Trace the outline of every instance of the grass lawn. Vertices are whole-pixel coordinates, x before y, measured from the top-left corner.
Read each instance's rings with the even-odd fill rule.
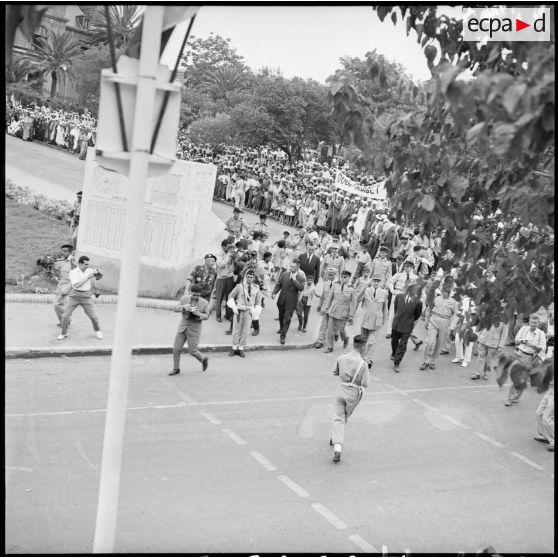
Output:
[[[48,254],[54,256],[58,253],[62,244],[71,242],[71,235],[69,227],[64,223],[31,207],[16,202],[6,197],[5,202],[5,280],[6,292],[34,291],[35,287],[49,287],[51,292],[55,291],[55,285],[43,279],[35,283],[32,288],[22,288],[16,286],[16,279],[20,280],[22,275],[29,277],[35,275],[41,267],[36,266],[36,260]]]

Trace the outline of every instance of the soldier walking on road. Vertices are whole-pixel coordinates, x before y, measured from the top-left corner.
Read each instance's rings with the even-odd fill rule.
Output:
[[[233,326],[232,348],[228,356],[237,355],[245,359],[244,347],[247,343],[248,332],[253,319],[258,319],[262,308],[262,295],[257,284],[254,283],[254,273],[252,269],[248,269],[244,276],[243,281],[236,285],[229,295],[227,306],[232,309],[233,315]]]
[[[361,334],[366,342],[364,357],[370,369],[373,364],[374,348],[379,335],[379,331],[387,320],[388,314],[387,302],[388,300],[388,294],[387,290],[380,287],[382,276],[378,274],[372,277],[371,286],[360,292],[357,300],[363,300],[363,320],[361,328]]]
[[[208,310],[209,304],[205,299],[201,297],[202,290],[202,286],[194,283],[191,287],[191,293],[183,296],[174,311],[177,312],[182,312],[182,316],[175,339],[173,349],[173,368],[169,375],[175,375],[180,373],[180,364],[181,352],[185,342],[188,341],[188,352],[195,358],[202,363],[202,370],[205,371],[208,365],[208,357],[203,355],[198,349],[202,326],[202,320],[207,320],[209,316]]]
[[[353,340],[353,348],[351,352],[340,355],[336,361],[333,374],[339,376],[339,380],[334,407],[334,413],[330,443],[334,448],[333,462],[338,463],[341,458],[342,445],[344,440],[345,425],[363,396],[364,390],[369,384],[370,376],[368,367],[362,356],[366,340],[360,335],[356,335]]]
[[[334,338],[337,331],[343,341],[343,348],[347,347],[349,339],[345,331],[345,327],[347,323],[351,326],[356,311],[357,301],[357,297],[355,289],[349,285],[349,281],[351,274],[348,270],[341,271],[340,281],[333,284],[333,288],[330,291],[324,306],[329,318],[326,335],[327,347],[325,352],[333,352]]]
[[[324,304],[328,297],[330,291],[333,287],[336,276],[336,268],[331,268],[327,270],[326,278],[324,278],[322,292],[318,302],[317,311],[321,313],[322,317],[320,325],[318,338],[315,347],[319,348],[323,347],[326,338],[326,334],[329,321],[329,316],[324,308]],[[337,336],[339,334],[335,332]]]

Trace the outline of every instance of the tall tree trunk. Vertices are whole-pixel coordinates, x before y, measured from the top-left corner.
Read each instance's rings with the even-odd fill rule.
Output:
[[[53,98],[54,98],[56,92],[57,82],[57,76],[55,71],[51,72],[51,78],[52,82],[51,84],[50,97]]]

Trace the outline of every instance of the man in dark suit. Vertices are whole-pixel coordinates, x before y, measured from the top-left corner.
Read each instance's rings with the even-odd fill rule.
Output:
[[[399,372],[399,366],[406,351],[408,339],[410,337],[416,322],[420,318],[422,311],[422,303],[420,299],[421,290],[415,283],[408,286],[406,293],[397,294],[394,300],[394,317],[392,325],[391,340],[392,353],[391,358],[394,362],[394,371]]]
[[[285,344],[286,335],[291,323],[292,316],[295,311],[298,304],[299,292],[303,290],[305,282],[306,276],[300,269],[300,263],[298,259],[294,259],[291,264],[291,269],[282,271],[270,298],[274,299],[276,294],[280,291],[277,303],[279,314],[279,318],[280,328],[277,333],[280,334],[280,343]]]
[[[313,277],[315,286],[318,282],[320,274],[320,259],[314,253],[315,245],[309,242],[306,246],[306,251],[299,256],[300,265],[300,269],[305,273],[306,277]]]

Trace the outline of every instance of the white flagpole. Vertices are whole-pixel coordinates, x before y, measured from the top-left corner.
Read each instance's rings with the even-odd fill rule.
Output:
[[[150,143],[154,118],[154,106],[156,89],[156,75],[158,67],[164,7],[148,5],[144,17],[132,141],[130,170],[123,245],[113,348],[112,353],[98,504],[93,552],[112,554],[114,546],[120,486],[121,467],[132,344],[133,322],[138,289],[142,238],[142,228]]]

